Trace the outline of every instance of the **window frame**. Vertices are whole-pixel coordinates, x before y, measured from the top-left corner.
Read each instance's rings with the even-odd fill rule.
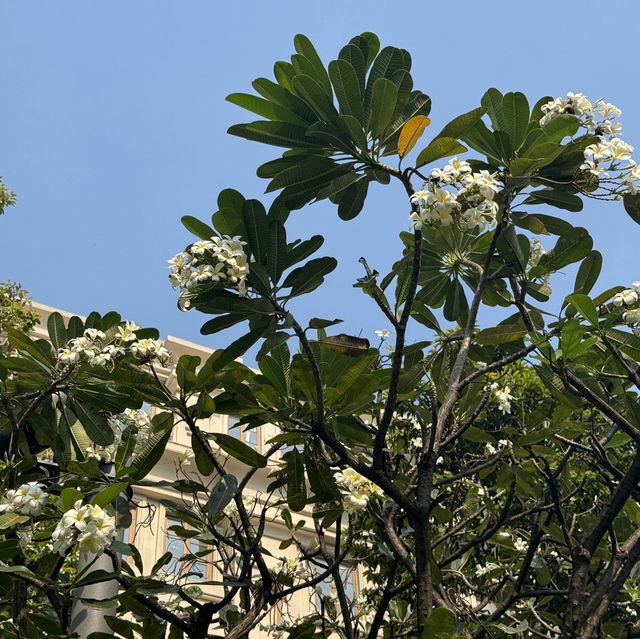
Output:
[[[239,424],[240,418],[232,415],[226,415],[226,433],[231,436],[235,437],[258,452],[260,452],[262,448],[262,444],[260,434],[261,429],[258,427],[247,430],[243,427],[244,425]],[[230,431],[237,430],[240,436],[237,436]],[[255,442],[251,441],[251,437],[255,437]]]
[[[186,523],[164,511],[164,526],[162,530],[164,537],[161,555],[169,551],[169,544],[173,538],[179,541],[183,544],[185,551],[178,557],[173,556],[172,560],[163,566],[163,570],[174,577],[179,578],[189,572],[197,572],[193,570],[200,562],[204,563],[205,570],[201,577],[197,577],[195,574],[189,575],[187,583],[197,584],[203,582],[214,580],[215,570],[215,565],[204,557],[200,557],[196,560],[182,561],[178,561],[186,555],[205,550],[205,544],[199,540],[195,540],[197,543],[202,545],[201,549],[193,552],[190,545],[194,538],[185,538],[177,537],[169,528],[174,525],[178,525],[188,531],[192,528]],[[171,564],[175,564],[179,570],[169,572],[168,568]],[[216,549],[210,548],[210,554],[214,553]]]

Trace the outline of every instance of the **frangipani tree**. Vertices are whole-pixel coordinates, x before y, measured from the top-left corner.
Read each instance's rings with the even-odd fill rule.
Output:
[[[629,145],[620,138],[619,112],[615,106],[574,93],[562,98],[543,97],[531,107],[525,95],[489,89],[476,108],[450,122],[413,157],[418,141],[430,131],[430,98],[413,88],[410,54],[398,48],[380,48],[376,35],[355,36],[326,67],[307,38],[297,35],[292,61],[275,63],[275,82],[261,77],[252,84],[258,95],[232,94],[228,99],[264,118],[230,128],[232,134],[285,149],[282,155],[257,169],[277,195],[269,207],[234,190],[223,190],[210,224],[188,216],[182,220],[196,238],[171,261],[171,282],[180,289],[179,306],[212,315],[201,327],[206,336],[244,322],[246,333],[204,363],[186,355],[175,364],[180,396],[170,396],[154,374],[156,353],[124,352],[122,362],[141,361],[149,370],[109,374],[110,384],[136,390],[132,410],[143,400],[162,406],[169,416],[150,458],[161,453],[171,419],[185,423],[191,432],[197,472],[185,468],[173,487],[184,494],[185,505],[174,510],[184,523],[174,534],[209,545],[183,562],[212,562],[222,574],[220,598],[201,600],[186,574],[170,582],[162,574],[163,557],[154,568],[120,563],[115,551],[137,554],[134,545],[110,544],[116,572],[123,569],[118,612],[109,623],[120,636],[170,632],[170,637],[245,637],[259,625],[292,638],[336,635],[351,639],[383,637],[637,637],[640,470],[639,283],[592,295],[603,260],[588,232],[542,207],[578,212],[589,198],[622,200],[629,215],[639,222],[638,170]],[[303,325],[291,310],[291,300],[312,293],[338,264],[332,256],[318,256],[324,238],[287,238],[287,218],[314,200],[331,199],[344,221],[361,213],[372,180],[384,184],[397,180],[403,187],[396,211],[409,219],[391,272],[382,275],[363,258],[363,277],[354,283],[379,311],[382,323],[375,342],[334,332],[338,319],[315,318]],[[197,421],[215,412],[237,416],[245,430],[275,423],[281,431],[261,454],[229,435],[205,433]],[[22,408],[23,391],[10,385],[17,374],[27,385],[36,368],[2,360],[4,404]],[[60,362],[78,347],[68,332],[53,341],[60,370],[83,371],[89,384],[98,370],[89,358]],[[291,533],[279,561],[260,542],[267,519],[278,515]],[[284,605],[293,594],[318,587],[317,610],[303,618],[287,615]],[[573,294],[549,306],[554,276],[570,264],[578,264]],[[366,580],[355,599],[343,569],[351,560],[360,563]],[[272,477],[260,500],[246,500],[247,485],[264,468]],[[503,308],[504,319],[494,326],[477,325],[482,306]],[[37,589],[37,561],[27,579],[18,553],[8,571]],[[13,337],[18,359],[33,358],[45,348]],[[233,360],[258,343],[257,371]],[[218,447],[247,467],[245,474],[233,473],[217,453]],[[122,470],[112,498],[144,474]],[[118,321],[101,319],[97,331],[126,330]],[[280,611],[279,623],[266,622],[271,609]],[[48,581],[39,592],[59,592]]]

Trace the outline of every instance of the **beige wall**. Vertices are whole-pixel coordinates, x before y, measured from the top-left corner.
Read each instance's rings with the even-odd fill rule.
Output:
[[[141,507],[135,510],[133,528],[127,532],[130,541],[134,542],[141,554],[145,570],[150,571],[155,562],[166,550],[167,541],[166,510],[159,500],[179,501],[181,497],[178,492],[160,485],[135,487],[133,500]],[[175,481],[178,461],[191,450],[190,435],[184,423],[174,426],[174,431],[163,456],[146,479],[147,482]],[[161,376],[171,391],[177,390],[174,366],[182,354],[197,355],[204,362],[214,351],[209,348],[171,336],[165,338],[165,345],[172,355],[169,367],[160,370]],[[293,549],[279,550],[280,542],[290,536],[278,513],[278,509],[271,507],[269,512],[263,540],[264,548],[274,555],[274,559],[267,558],[275,567],[278,557],[297,555]],[[264,504],[265,497],[263,492],[269,482],[267,475],[277,466],[277,459],[270,461],[267,468],[258,470],[243,493]],[[288,603],[289,612],[295,616],[307,614],[313,610],[312,603],[316,598],[311,588],[295,593]],[[304,543],[312,544],[315,537],[310,509],[297,513],[292,513],[294,522],[305,520],[305,526],[296,537]],[[66,320],[73,314],[39,304],[33,304],[41,317],[41,324],[33,330],[37,337],[47,338],[46,324],[49,314],[58,310]],[[228,416],[214,414],[211,418],[200,421],[199,425],[205,432],[227,432]],[[238,461],[228,457],[221,449],[216,449],[227,470],[240,478],[249,469]],[[257,450],[264,453],[266,442],[278,432],[277,426],[268,424],[257,429]],[[206,586],[204,598],[216,600],[221,594],[221,588]],[[194,463],[187,469],[206,485],[215,485],[215,477],[203,478],[198,475]],[[262,623],[277,623],[279,615],[275,609]],[[257,630],[252,632],[252,637],[266,637],[267,633]],[[207,576],[213,580],[219,577],[213,573]]]

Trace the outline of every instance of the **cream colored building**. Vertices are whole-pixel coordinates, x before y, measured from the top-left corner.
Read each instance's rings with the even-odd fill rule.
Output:
[[[146,478],[146,482],[159,484],[134,488],[134,501],[138,506],[133,515],[133,524],[129,530],[124,531],[125,540],[134,543],[142,555],[145,571],[149,572],[158,558],[168,551],[174,553],[174,560],[164,568],[168,572],[176,574],[189,567],[176,560],[185,553],[184,543],[169,531],[170,526],[179,523],[170,517],[162,501],[177,502],[182,496],[175,490],[162,486],[162,482],[175,480],[179,460],[187,456],[191,448],[190,435],[185,424],[177,424],[174,429],[164,455]],[[269,439],[279,432],[276,426],[266,425],[248,432],[240,432],[233,418],[216,414],[198,424],[204,431],[228,433],[234,435],[263,453]],[[295,549],[279,550],[280,543],[291,536],[276,508],[271,507],[262,541],[264,547],[274,558],[267,558],[275,569],[279,564],[279,557],[295,556]],[[309,588],[295,592],[284,608],[271,610],[262,623],[268,625],[280,623],[283,614],[300,617],[316,610],[317,594]],[[172,355],[171,363],[175,364],[182,355],[197,355],[203,363],[214,351],[209,348],[169,335],[163,342]],[[242,495],[257,502],[259,508],[265,504],[264,490],[271,481],[266,477],[279,463],[277,459],[270,461],[266,468],[257,470]],[[294,522],[304,520],[304,527],[296,536],[304,545],[313,546],[316,538],[310,510],[292,513]],[[40,314],[41,322],[33,331],[36,337],[48,338],[46,328],[48,316],[55,311],[61,313],[66,323],[72,314],[34,302],[34,309]],[[218,454],[226,469],[240,479],[249,468],[217,449]],[[353,596],[357,588],[359,572],[356,566],[347,566],[344,571],[349,593]],[[170,366],[160,370],[161,379],[171,391],[178,391],[174,367]],[[222,588],[207,586],[203,588],[203,600],[215,600],[221,596]],[[203,581],[221,579],[214,566],[208,565]],[[206,549],[194,547],[196,542],[190,541],[187,553]],[[267,637],[267,633],[255,629],[251,637]],[[215,478],[200,478],[204,484],[215,484]],[[331,592],[331,584],[320,585],[324,592]],[[195,463],[186,469],[196,475]],[[197,585],[199,580],[195,579],[191,583]]]

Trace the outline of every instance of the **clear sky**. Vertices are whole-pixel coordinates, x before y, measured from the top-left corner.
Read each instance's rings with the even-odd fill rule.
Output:
[[[185,213],[208,219],[220,190],[232,186],[250,197],[260,197],[267,183],[254,176],[257,165],[276,156],[279,150],[226,135],[229,125],[255,118],[224,100],[230,92],[249,90],[253,78],[271,75],[273,63],[292,54],[294,34],[307,33],[327,62],[352,36],[366,30],[377,32],[383,43],[407,48],[412,53],[415,85],[432,97],[432,132],[452,117],[477,106],[486,87],[524,91],[533,103],[540,96],[582,91],[592,98],[604,97],[623,109],[623,138],[640,149],[640,92],[638,85],[640,6],[637,2],[554,1],[412,2],[281,0],[275,3],[147,0],[105,2],[2,0],[0,7],[2,76],[0,174],[18,196],[18,204],[0,219],[0,278],[20,281],[37,301],[79,313],[117,309],[127,318],[171,334],[217,347],[225,345],[223,336],[201,337],[198,329],[207,318],[196,313],[179,313],[167,277],[166,260],[191,240],[179,221]],[[350,286],[361,273],[357,259],[362,254],[381,272],[399,255],[398,232],[407,228],[407,207],[400,187],[371,189],[366,209],[354,222],[341,222],[330,204],[313,205],[293,214],[289,238],[321,233],[326,236],[325,253],[337,256],[341,265],[320,291],[306,298],[300,310],[303,316],[341,317],[347,320],[343,330],[368,336],[385,325],[371,302]],[[588,227],[606,258],[599,289],[640,278],[639,229],[627,216],[621,204],[587,203],[583,214],[566,213],[574,223]]]

